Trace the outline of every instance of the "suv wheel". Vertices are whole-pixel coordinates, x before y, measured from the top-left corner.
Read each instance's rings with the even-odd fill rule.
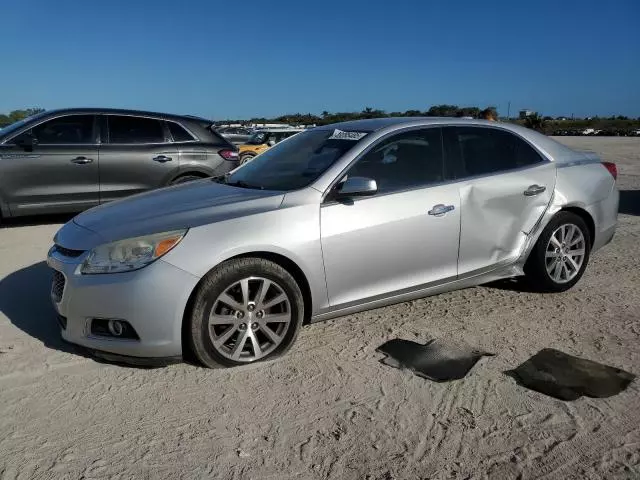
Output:
[[[175,185],[189,182],[203,179],[204,177],[196,175],[191,175],[187,174],[176,178],[170,182],[170,185]]]
[[[583,219],[574,213],[568,212],[560,212],[551,220],[542,233],[530,255],[525,268],[525,272],[532,286],[539,290],[547,292],[560,292],[568,290],[578,282],[583,274],[589,261],[591,241],[589,231]]]
[[[283,354],[291,348],[302,324],[304,308],[302,294],[296,281],[285,269],[270,261],[258,258],[244,258],[225,262],[207,276],[197,292],[190,320],[190,339],[194,355],[207,367],[225,366],[230,367],[274,358]]]

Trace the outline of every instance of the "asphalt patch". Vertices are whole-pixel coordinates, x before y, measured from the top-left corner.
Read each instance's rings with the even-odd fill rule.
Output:
[[[412,341],[400,339],[391,339],[375,350],[386,355],[381,361],[382,364],[401,369],[408,369],[418,376],[438,382],[445,382],[464,378],[474,365],[484,356],[490,356],[494,354],[477,350],[469,346],[449,343],[441,340],[433,339],[422,345]]]
[[[606,398],[622,392],[634,380],[635,375],[620,369],[589,360],[569,355],[554,349],[543,349],[515,369],[504,373],[515,379],[520,385],[555,398],[568,401],[575,400],[582,396],[597,398]]]

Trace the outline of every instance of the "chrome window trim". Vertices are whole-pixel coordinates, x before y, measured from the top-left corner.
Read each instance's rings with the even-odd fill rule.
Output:
[[[168,142],[165,137],[165,141],[161,142],[132,143],[120,143],[102,142],[100,146],[144,146],[167,145],[171,145],[175,142]],[[126,113],[122,114],[109,112],[110,113],[101,113],[97,115],[102,116],[106,117],[113,116],[140,118],[159,121],[160,123],[167,121],[165,118],[147,115],[138,115]],[[106,126],[109,140],[110,138],[109,123],[107,118]],[[164,125],[162,126],[163,132],[163,136],[165,130]]]
[[[5,145],[12,140],[25,132],[43,124],[49,121],[70,116],[94,116],[94,128],[95,130],[96,117],[100,114],[92,113],[70,113],[66,112],[50,117],[49,117],[36,123],[26,125],[20,130],[4,140],[0,144],[1,145]],[[39,146],[87,146],[94,145],[98,146],[102,143],[98,141],[99,142],[87,143],[59,144],[50,144],[38,143]]]
[[[515,136],[529,145],[540,155],[540,162],[534,164],[501,171],[477,175],[456,179],[451,179],[435,184],[427,184],[423,186],[404,190],[373,195],[369,197],[354,199],[352,201],[360,201],[375,197],[407,191],[462,182],[522,171],[548,164],[556,162],[551,160],[549,155],[542,151],[526,139],[507,128],[502,128],[498,125],[480,125],[453,123],[436,123],[438,124],[415,125],[407,127],[401,127],[386,133],[374,140],[353,159],[330,183],[328,187],[323,193],[320,204],[324,205],[326,197],[352,166],[377,145],[394,135],[400,134],[415,130],[422,130],[430,128],[459,127],[469,127],[490,129],[494,129],[509,133]],[[340,202],[331,201],[326,204],[329,205]],[[441,132],[441,137],[443,141],[444,132]],[[369,131],[369,135],[377,133]],[[445,152],[443,142],[443,157]]]
[[[201,141],[198,140],[196,135],[194,135],[192,131],[184,125],[176,121],[172,120],[164,120],[167,125],[167,128],[169,128],[169,134],[171,135],[172,143],[197,143]],[[178,126],[187,132],[192,138],[192,140],[176,141],[172,134],[169,126],[167,124],[172,123]]]

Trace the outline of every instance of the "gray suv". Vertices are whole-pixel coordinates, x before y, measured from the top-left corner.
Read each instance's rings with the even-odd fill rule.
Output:
[[[38,214],[78,212],[100,204],[148,190],[202,178],[221,176],[238,166],[237,148],[213,130],[211,121],[195,117],[126,110],[102,109],[66,109],[45,112],[8,126],[0,131],[0,217],[9,217]]]

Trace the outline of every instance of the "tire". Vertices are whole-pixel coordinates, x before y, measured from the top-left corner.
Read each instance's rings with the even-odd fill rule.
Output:
[[[189,182],[203,179],[204,177],[197,175],[192,175],[188,174],[176,178],[171,181],[169,185],[176,185]]]
[[[257,155],[251,154],[245,154],[240,157],[240,165],[241,165],[253,159]]]
[[[574,213],[562,211],[555,216],[544,229],[529,257],[525,266],[525,273],[529,283],[535,290],[545,292],[562,292],[570,289],[580,280],[587,266],[590,256],[591,242],[590,233],[584,220]],[[579,238],[579,233],[582,239],[574,245],[566,245]],[[582,258],[570,252],[583,252]],[[562,232],[563,228],[566,242],[562,243]]]
[[[294,343],[303,321],[304,307],[303,297],[300,288],[291,274],[276,263],[260,258],[243,258],[226,261],[208,274],[198,288],[189,320],[190,324],[188,339],[193,353],[203,365],[210,368],[239,366],[258,361],[271,360],[286,353]]]

